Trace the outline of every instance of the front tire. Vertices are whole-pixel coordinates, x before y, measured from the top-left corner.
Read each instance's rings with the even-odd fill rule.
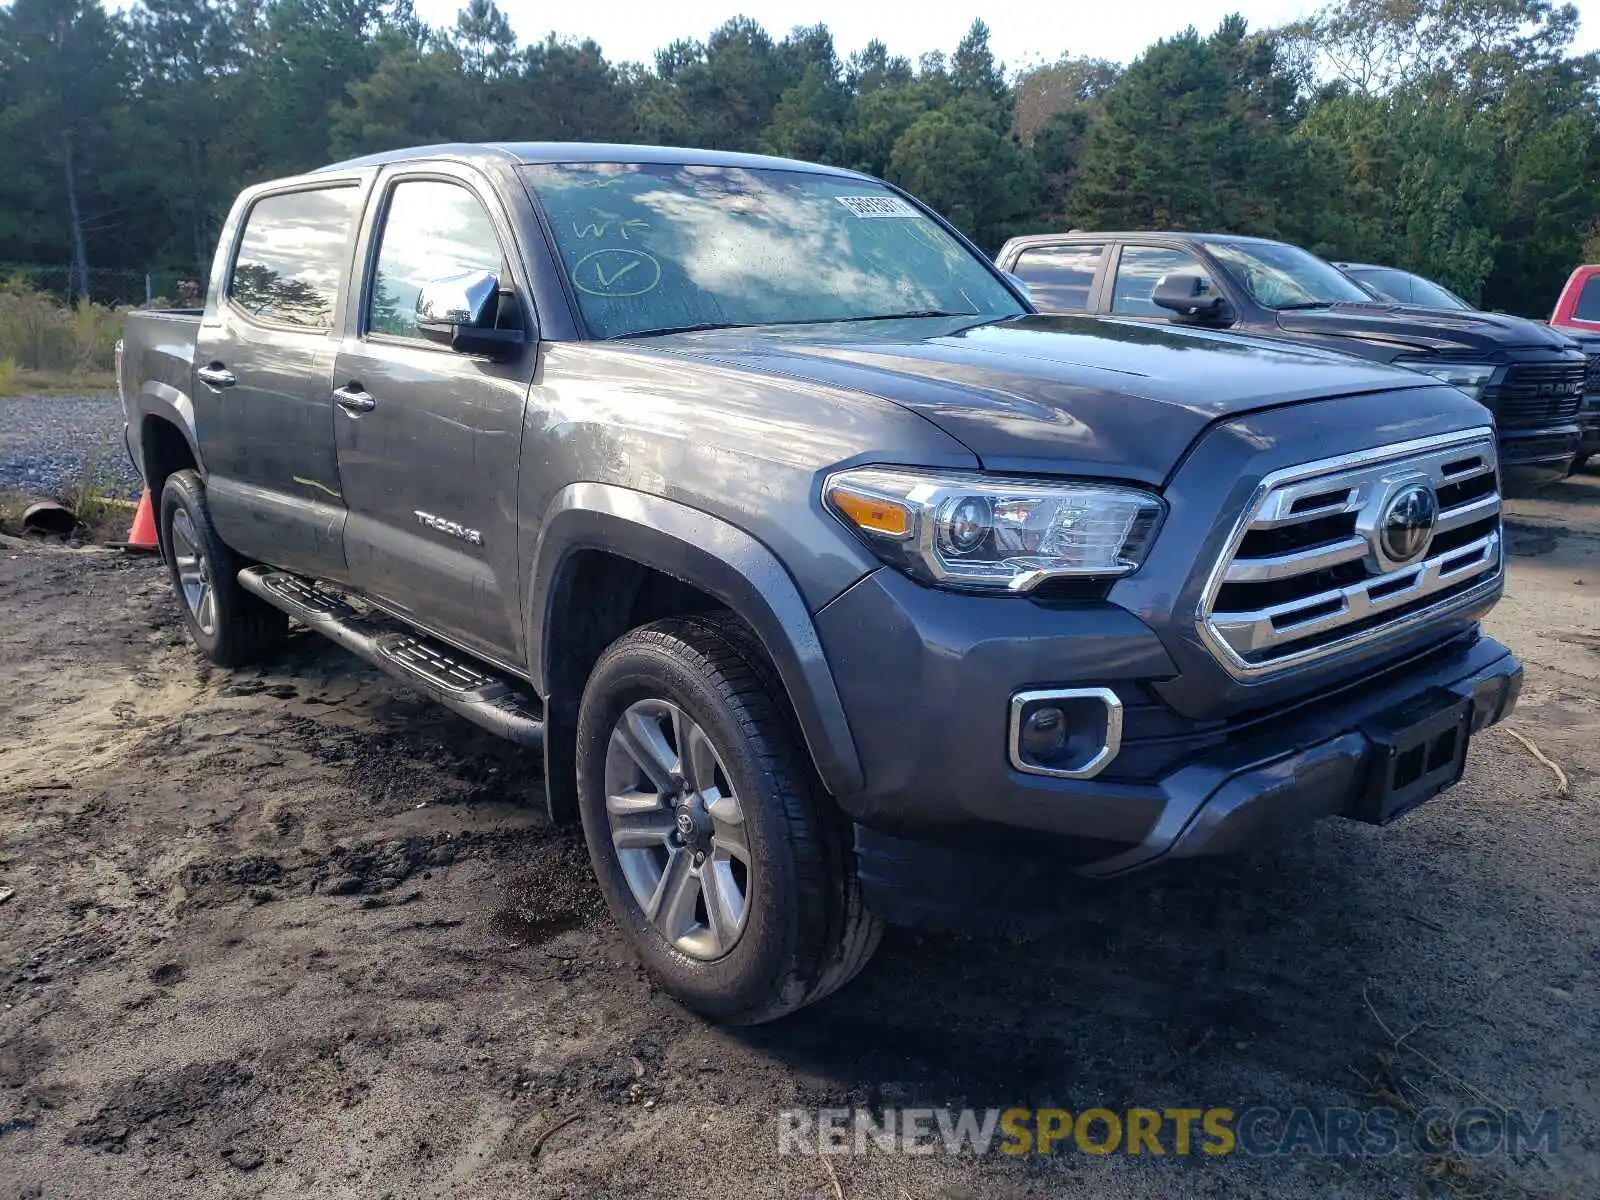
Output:
[[[162,490],[159,517],[160,540],[173,588],[182,610],[190,638],[205,657],[226,669],[241,666],[265,656],[286,637],[288,616],[243,589],[236,579],[240,565],[237,555],[220,539],[212,522],[203,482],[195,470],[181,470],[168,477]]]
[[[776,1019],[837,989],[863,968],[878,944],[883,927],[862,904],[847,823],[818,780],[775,675],[756,639],[735,617],[718,614],[660,621],[625,634],[602,654],[585,688],[578,719],[577,776],[580,812],[591,859],[609,909],[649,970],[672,996],[711,1019],[731,1024],[753,1024]]]

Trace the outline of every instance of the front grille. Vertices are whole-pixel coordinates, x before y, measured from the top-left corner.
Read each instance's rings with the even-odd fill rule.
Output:
[[[1585,392],[1591,395],[1600,394],[1600,353],[1592,353],[1587,356],[1586,379]]]
[[[1253,677],[1314,660],[1415,626],[1480,597],[1495,584],[1501,574],[1501,537],[1495,442],[1490,430],[1474,430],[1309,464],[1277,473],[1265,479],[1229,539],[1227,550],[1209,580],[1198,616],[1198,631],[1219,660],[1236,676]],[[1419,550],[1402,561],[1393,557],[1380,535],[1385,514],[1396,497],[1419,487],[1437,497],[1437,518]]]
[[[1511,366],[1503,380],[1485,389],[1483,401],[1495,414],[1498,425],[1503,429],[1535,428],[1572,421],[1578,413],[1590,368],[1586,362],[1522,363]]]

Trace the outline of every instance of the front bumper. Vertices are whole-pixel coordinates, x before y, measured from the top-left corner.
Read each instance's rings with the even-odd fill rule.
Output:
[[[1521,492],[1554,482],[1564,477],[1579,450],[1582,433],[1577,423],[1552,428],[1532,430],[1498,430],[1498,441],[1502,478],[1507,492]]]
[[[1155,636],[1131,615],[1110,605],[1083,604],[1066,611],[1021,602],[1010,606],[1004,634],[972,635],[969,604],[995,605],[993,600],[936,596],[915,625],[875,620],[876,654],[841,654],[841,622],[856,623],[848,603],[824,609],[819,627],[840,678],[868,777],[868,791],[839,800],[855,821],[859,868],[870,906],[892,922],[964,925],[973,918],[1018,921],[1033,909],[1041,916],[1064,896],[1067,874],[1093,879],[1141,875],[1161,865],[1239,851],[1280,831],[1327,816],[1351,815],[1374,761],[1374,748],[1361,728],[1375,716],[1430,689],[1441,688],[1470,701],[1473,732],[1503,718],[1515,705],[1523,669],[1508,649],[1470,628],[1337,687],[1229,720],[1189,722],[1161,706],[1141,682],[1172,672]],[[1032,678],[1081,681],[1111,688],[1126,698],[1129,734],[1117,759],[1096,779],[1063,780],[1022,773],[1007,763],[1002,719],[1009,694]],[[880,668],[899,640],[917,638],[919,667],[907,677]],[[930,611],[950,617],[927,627]]]
[[[1600,452],[1600,391],[1586,395],[1580,416],[1581,438],[1578,452],[1586,457]]]
[[[887,566],[870,573],[815,613],[815,626],[861,762],[863,785],[836,798],[855,825],[861,873],[875,909],[894,920],[920,909],[979,910],[979,881],[988,879],[1001,918],[1062,895],[1069,877],[1137,876],[1163,862],[1203,858],[1239,848],[1278,827],[1349,810],[1358,778],[1379,761],[1359,731],[1396,706],[1441,691],[1472,697],[1460,719],[1480,728],[1510,710],[1522,669],[1504,647],[1482,637],[1478,622],[1497,599],[1498,587],[1427,611],[1427,620],[1391,623],[1380,637],[1356,641],[1315,661],[1249,679],[1230,671],[1201,637],[1198,617],[1214,565],[1226,556],[1238,519],[1274,472],[1385,446],[1466,436],[1482,428],[1483,408],[1455,390],[1435,387],[1276,408],[1219,423],[1201,438],[1162,490],[1167,509],[1159,536],[1139,570],[1111,584],[1009,598],[925,588]],[[1037,758],[1011,737],[1014,698],[1066,689],[1067,753]],[[1031,715],[1047,702],[1037,695],[1019,702],[1016,728],[1041,734]],[[1083,771],[1097,769],[1090,779],[1035,773],[1044,767]],[[1093,757],[1118,732],[1121,750],[1107,762]]]

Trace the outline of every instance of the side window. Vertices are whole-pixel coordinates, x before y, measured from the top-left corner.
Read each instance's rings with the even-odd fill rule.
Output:
[[[1590,275],[1584,283],[1575,307],[1573,316],[1584,321],[1600,323],[1600,274]]]
[[[1023,251],[1012,269],[1014,274],[1028,284],[1035,307],[1045,313],[1083,311],[1089,307],[1090,294],[1104,249],[1104,245],[1059,245],[1033,247]]]
[[[488,272],[504,280],[504,257],[492,221],[475,194],[459,184],[435,180],[402,180],[391,193],[382,231],[364,327],[370,332],[402,337],[418,337],[415,318],[417,295],[426,284],[471,272]]]
[[[1209,282],[1209,275],[1193,256],[1184,251],[1152,246],[1125,246],[1121,252],[1114,282],[1112,312],[1121,314],[1149,316],[1169,316],[1168,311],[1154,304],[1151,298],[1158,283],[1163,277],[1173,274],[1195,274]]]
[[[254,204],[248,214],[229,282],[228,297],[243,311],[263,320],[318,330],[329,329],[346,265],[346,249],[360,194],[357,187],[345,186],[265,196]]]

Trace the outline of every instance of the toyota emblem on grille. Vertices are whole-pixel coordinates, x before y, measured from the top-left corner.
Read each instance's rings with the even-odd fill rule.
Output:
[[[1392,562],[1398,564],[1409,563],[1422,555],[1430,542],[1438,516],[1438,500],[1434,489],[1426,484],[1417,483],[1406,486],[1395,492],[1385,504],[1378,525],[1377,533],[1382,553]]]

